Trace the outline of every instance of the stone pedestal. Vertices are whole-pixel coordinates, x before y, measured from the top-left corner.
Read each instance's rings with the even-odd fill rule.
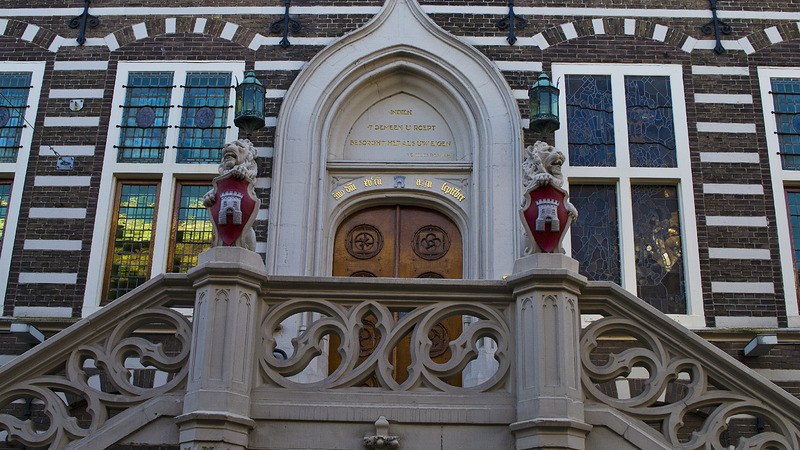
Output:
[[[192,348],[183,414],[175,419],[180,429],[181,449],[246,449],[250,432],[255,422],[249,418],[250,402],[249,396],[254,380],[254,346],[260,306],[258,295],[266,270],[259,254],[237,247],[215,247],[199,255],[198,266],[187,273],[194,284],[196,295],[193,323]]]
[[[584,417],[580,373],[579,343],[580,321],[577,296],[587,280],[578,273],[578,262],[564,255],[539,253],[515,261],[514,274],[507,280],[514,290],[517,315],[517,421],[509,427],[516,437],[516,449],[564,448],[569,449],[584,449],[585,437],[592,427],[583,422]]]

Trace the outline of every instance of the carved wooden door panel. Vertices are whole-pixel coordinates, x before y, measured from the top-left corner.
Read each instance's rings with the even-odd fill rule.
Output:
[[[415,206],[393,205],[367,208],[356,213],[346,219],[337,230],[334,245],[333,276],[421,278],[462,278],[463,255],[461,235],[456,225],[448,218],[439,212]],[[449,360],[450,354],[447,344],[462,333],[462,321],[460,316],[450,318],[434,327],[428,334],[434,345],[430,353],[433,360],[440,363]],[[393,355],[396,379],[401,382],[407,378],[406,369],[410,363],[410,337],[406,337],[397,347]],[[370,324],[374,318],[367,316],[362,320],[365,326],[361,338],[361,358],[366,359],[379,338]],[[331,371],[341,363],[335,350],[330,353]],[[331,339],[331,349],[338,345],[338,339]],[[394,316],[398,321],[403,313],[398,311]],[[451,380],[451,384],[460,384],[460,378]]]

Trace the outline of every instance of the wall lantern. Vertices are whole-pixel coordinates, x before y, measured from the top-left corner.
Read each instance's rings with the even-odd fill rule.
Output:
[[[264,114],[265,89],[262,84],[256,77],[254,71],[250,69],[242,83],[238,84],[235,89],[236,93],[236,97],[234,121],[235,125],[246,132],[249,139],[251,133],[256,130],[261,128],[265,125]]]
[[[559,129],[560,125],[558,114],[559,110],[558,102],[559,96],[559,89],[552,84],[546,73],[542,72],[539,76],[537,81],[529,90],[530,112],[530,130],[545,135]]]

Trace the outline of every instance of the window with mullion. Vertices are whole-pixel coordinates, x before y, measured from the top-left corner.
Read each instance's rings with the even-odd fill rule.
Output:
[[[173,72],[133,72],[128,75],[125,103],[123,107],[122,122],[120,126],[120,141],[118,147],[118,162],[132,162],[155,163],[163,162],[168,127],[170,105],[173,83]]]
[[[16,162],[21,140],[22,129],[25,125],[24,120],[29,91],[31,87],[31,73],[0,73],[0,162]]]
[[[170,252],[170,264],[169,271],[174,272],[184,272],[197,265],[198,255],[211,247],[212,242],[213,230],[208,211],[203,204],[203,195],[211,189],[212,185],[207,183],[179,182],[176,193]]]
[[[554,68],[554,78],[563,75],[566,118],[566,129],[561,136],[566,136],[569,152],[567,174],[575,178],[569,181],[571,201],[579,211],[578,220],[571,229],[571,255],[579,261],[581,273],[591,280],[617,282],[665,313],[687,314],[687,285],[684,264],[682,229],[678,195],[685,171],[679,164],[673,97],[673,79],[681,72],[631,66],[610,66],[590,67],[586,65],[564,65],[560,75]]]
[[[772,93],[782,167],[785,170],[800,170],[800,79],[784,78],[772,78],[771,83]]]
[[[230,72],[215,73],[198,72],[187,74],[177,152],[177,163],[219,163],[221,159],[221,153],[228,127],[227,122],[231,84],[231,76]]]
[[[120,181],[117,186],[117,194],[108,261],[106,292],[103,298],[107,301],[112,301],[131,291],[146,281],[150,276],[153,236],[155,228],[159,189],[159,182],[134,182]]]
[[[800,273],[800,189],[794,188],[786,189],[786,200],[789,219],[789,223],[792,248],[792,253],[794,261],[795,283],[795,289],[798,289],[798,273]]]

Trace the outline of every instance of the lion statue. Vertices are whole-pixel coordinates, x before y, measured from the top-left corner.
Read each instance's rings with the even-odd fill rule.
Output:
[[[232,172],[232,176],[238,179],[245,180],[251,184],[251,189],[255,181],[257,174],[257,164],[255,159],[257,155],[257,150],[249,140],[245,139],[243,140],[236,140],[226,144],[222,150],[222,158],[219,168],[219,175],[222,176]],[[243,247],[254,252],[255,248],[256,239],[254,230],[251,226],[248,231],[246,229],[240,239]],[[203,203],[205,207],[212,207],[217,200],[217,191],[215,186],[203,196]],[[222,245],[221,239],[215,238],[214,246]]]
[[[542,141],[538,141],[532,146],[528,146],[525,150],[525,159],[523,163],[524,181],[526,190],[549,184],[560,188],[563,184],[563,177],[561,169],[565,159],[564,154],[555,148]]]

